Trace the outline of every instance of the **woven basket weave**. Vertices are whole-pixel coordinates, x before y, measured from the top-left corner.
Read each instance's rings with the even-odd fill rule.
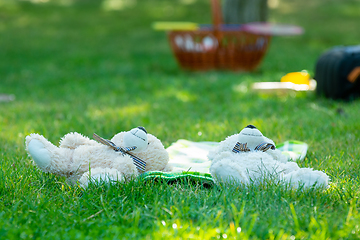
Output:
[[[219,0],[211,0],[213,25],[209,27],[191,31],[175,30],[168,33],[170,44],[174,54],[180,66],[186,70],[215,70],[213,69],[240,71],[252,71],[259,65],[266,52],[272,36],[252,33],[243,30],[239,27],[235,29],[222,24],[222,18],[220,4]]]

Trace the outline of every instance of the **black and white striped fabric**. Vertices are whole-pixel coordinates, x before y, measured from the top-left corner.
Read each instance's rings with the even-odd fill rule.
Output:
[[[116,146],[112,141],[105,139],[99,136],[95,133],[94,132],[93,137],[94,139],[100,143],[101,143],[110,147],[114,150],[118,152],[120,152],[124,155],[129,155],[133,160],[133,162],[140,173],[141,173],[145,172],[146,166],[146,162],[130,153],[129,152],[137,148],[135,146],[130,148],[126,147],[124,148]]]
[[[232,151],[232,152],[236,153],[243,152],[247,152],[252,151],[247,147],[247,143],[241,144],[243,143],[237,142],[234,147]],[[254,151],[262,151],[264,152],[271,148],[273,150],[275,150],[275,146],[273,144],[265,142],[263,142],[261,143],[255,147]]]
[[[251,150],[247,147],[247,143],[243,144],[239,142],[237,142],[232,151],[235,153],[243,152],[247,152]]]
[[[273,144],[265,142],[260,143],[258,146],[256,146],[254,150],[257,151],[262,151],[264,152],[271,148],[273,150],[275,150],[275,146]]]
[[[116,151],[120,151],[119,147],[118,147],[111,141],[103,138],[99,136],[95,133],[94,132],[93,137],[94,139],[100,143],[101,143],[108,146],[112,148]]]

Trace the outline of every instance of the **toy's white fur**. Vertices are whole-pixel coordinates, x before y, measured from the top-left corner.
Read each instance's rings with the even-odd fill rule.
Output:
[[[55,146],[42,136],[34,133],[26,137],[26,149],[38,167],[43,171],[67,177],[72,182],[79,181],[81,185],[86,186],[91,178],[95,180],[110,181],[122,181],[129,177],[137,176],[139,173],[132,160],[128,155],[124,155],[107,146],[90,139],[78,133],[71,133],[67,134],[61,139],[59,147]],[[146,146],[139,147],[137,151],[131,151],[131,153],[146,162],[146,171],[170,171],[172,167],[168,164],[169,158],[168,154],[160,140],[150,134],[143,133],[146,138]],[[124,137],[129,132],[120,132],[110,140],[118,146],[125,146],[124,141]]]
[[[329,177],[323,172],[314,170],[310,168],[301,168],[294,162],[289,162],[286,156],[281,153],[278,149],[273,150],[269,149],[264,152],[260,151],[254,151],[255,145],[264,142],[273,143],[273,141],[263,136],[259,130],[255,129],[244,128],[240,133],[230,136],[220,143],[218,147],[209,153],[208,157],[212,162],[210,172],[216,181],[221,182],[234,182],[246,184],[263,182],[268,180],[273,181],[284,182],[296,187],[302,186],[306,187],[317,186],[327,186],[329,182]],[[248,143],[250,151],[237,153],[231,152],[237,142],[243,143]],[[253,136],[250,134],[246,136],[242,133],[249,132],[257,133]]]

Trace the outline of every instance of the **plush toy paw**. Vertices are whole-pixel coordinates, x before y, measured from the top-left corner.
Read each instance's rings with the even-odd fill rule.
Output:
[[[281,179],[286,182],[292,184],[290,185],[297,188],[301,186],[302,186],[306,188],[313,187],[324,187],[328,186],[329,182],[329,178],[324,172],[311,169],[312,168],[301,168],[301,169],[289,173],[284,175]]]
[[[29,139],[28,143],[27,144],[27,148],[29,153],[32,157],[34,161],[40,169],[41,169],[45,170],[51,163],[51,159],[49,151],[46,149],[44,143],[37,139]]]
[[[241,183],[245,184],[249,184],[250,181],[247,175],[237,167],[237,165],[229,160],[227,162],[225,158],[223,161],[215,163],[210,169],[210,172],[217,182],[228,183],[234,183],[238,184]]]

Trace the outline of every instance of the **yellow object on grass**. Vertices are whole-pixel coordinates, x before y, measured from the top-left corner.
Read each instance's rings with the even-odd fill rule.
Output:
[[[259,82],[252,84],[252,88],[257,91],[266,92],[270,93],[271,92],[287,92],[288,90],[303,91],[312,91],[316,89],[316,85],[317,85],[315,80],[310,78],[310,74],[306,71],[304,70],[300,72],[292,72],[287,74],[281,78],[280,82]]]
[[[281,82],[290,82],[296,84],[303,84],[310,85],[310,74],[306,71],[302,71],[300,72],[292,72],[287,74],[281,78]]]
[[[158,30],[197,30],[199,27],[197,23],[187,22],[156,22],[152,24],[153,29]]]

